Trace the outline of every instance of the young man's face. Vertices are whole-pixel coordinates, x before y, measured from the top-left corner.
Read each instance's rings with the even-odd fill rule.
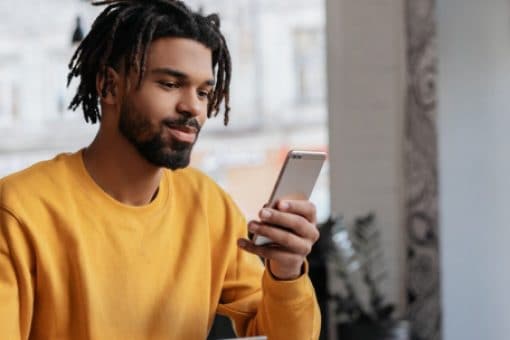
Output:
[[[175,169],[186,167],[189,163],[192,148],[207,117],[208,97],[213,90],[214,84],[212,65],[212,53],[210,49],[198,42],[192,40],[180,38],[162,38],[153,42],[150,46],[147,58],[145,75],[141,83],[140,88],[136,89],[137,74],[133,72],[129,79],[129,87],[122,103],[119,121],[119,130],[137,149],[146,160],[157,166]]]

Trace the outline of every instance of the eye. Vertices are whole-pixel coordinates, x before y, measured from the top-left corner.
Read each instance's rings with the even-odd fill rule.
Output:
[[[158,83],[162,86],[166,88],[171,89],[178,88],[179,86],[179,84],[173,82],[163,81],[159,81]]]
[[[210,91],[200,90],[198,92],[198,96],[201,98],[209,99],[211,93]]]

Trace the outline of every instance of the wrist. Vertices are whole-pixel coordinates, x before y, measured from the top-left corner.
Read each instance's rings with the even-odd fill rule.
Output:
[[[277,280],[284,280],[288,281],[298,279],[303,273],[304,269],[303,263],[295,267],[281,267],[276,263],[272,263],[269,259],[267,262],[267,269],[272,276]]]

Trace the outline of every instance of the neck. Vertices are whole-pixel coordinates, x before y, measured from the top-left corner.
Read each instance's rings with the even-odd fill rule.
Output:
[[[157,194],[162,172],[161,168],[155,166],[146,161],[131,144],[119,132],[114,135],[109,135],[100,129],[96,137],[89,147],[84,150],[83,157],[86,169],[94,180],[104,191],[115,199],[125,204],[136,206],[140,206],[149,204]]]

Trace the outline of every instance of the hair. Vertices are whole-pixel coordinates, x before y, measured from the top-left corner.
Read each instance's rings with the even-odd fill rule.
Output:
[[[225,39],[220,30],[220,20],[217,14],[205,16],[188,8],[182,1],[174,0],[103,0],[92,3],[97,6],[106,5],[105,9],[96,19],[92,26],[91,30],[78,47],[69,64],[70,71],[68,75],[67,84],[69,86],[73,78],[81,78],[77,91],[69,106],[74,111],[81,105],[83,109],[85,121],[93,124],[102,119],[97,102],[99,96],[96,86],[96,78],[100,73],[105,80],[101,89],[101,95],[106,97],[110,84],[106,81],[108,66],[118,70],[122,65],[127,76],[133,69],[138,75],[138,89],[146,72],[146,60],[150,44],[158,38],[167,37],[188,38],[202,43],[212,51],[212,67],[216,72],[214,89],[209,96],[207,117],[217,116],[220,110],[220,105],[224,100],[224,124],[228,125],[230,106],[231,57]]]

